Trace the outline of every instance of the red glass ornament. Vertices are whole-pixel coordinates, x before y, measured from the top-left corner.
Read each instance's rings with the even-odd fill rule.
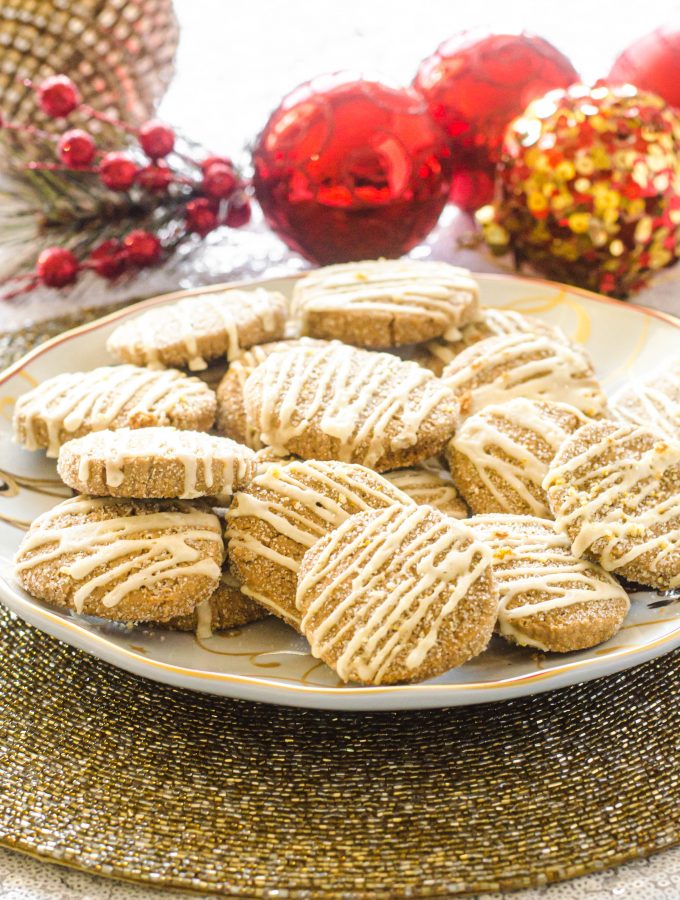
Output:
[[[91,251],[88,262],[89,266],[101,276],[111,279],[118,277],[124,270],[126,266],[126,253],[118,240],[114,239],[110,239],[103,242]]]
[[[484,34],[475,31],[458,34],[443,43],[434,54],[423,61],[414,80],[414,86],[426,98],[431,115],[443,126],[451,138],[454,165],[451,200],[463,209],[473,210],[489,202],[493,194],[494,169],[499,157],[504,132],[510,121],[521,113],[530,101],[555,88],[565,87],[577,81],[579,76],[569,60],[546,40],[532,34]]]
[[[63,133],[58,142],[58,153],[62,162],[70,168],[77,168],[87,166],[93,161],[96,151],[95,141],[89,133],[81,129],[71,129]]]
[[[172,172],[167,166],[152,164],[139,170],[136,177],[136,181],[143,189],[153,193],[162,193],[166,191],[173,178]]]
[[[237,184],[237,180],[232,167],[222,162],[215,162],[206,169],[204,174],[202,187],[204,192],[210,197],[217,199],[227,199],[234,191]]]
[[[252,212],[250,203],[246,200],[238,203],[231,203],[227,212],[225,219],[225,224],[230,227],[238,228],[243,226],[249,222],[251,218]]]
[[[634,42],[621,53],[614,63],[608,77],[609,83],[616,84],[630,83],[641,89],[656,93],[672,106],[680,108],[680,25],[677,23],[665,25],[640,38]]]
[[[147,156],[152,159],[162,158],[171,153],[174,147],[175,137],[174,131],[167,125],[157,120],[150,120],[142,125],[139,130],[139,142],[142,149]]]
[[[133,265],[140,266],[150,266],[160,261],[162,250],[160,242],[156,236],[146,231],[140,229],[131,231],[123,240],[123,247],[128,259]]]
[[[213,203],[205,198],[198,198],[190,201],[186,205],[185,220],[187,229],[203,237],[216,228],[218,223],[217,216]]]
[[[37,275],[44,284],[51,287],[62,287],[72,283],[76,280],[80,266],[78,260],[72,252],[64,248],[52,247],[42,251],[37,260]]]
[[[303,84],[286,97],[270,117],[253,152],[255,193],[270,226],[292,249],[321,264],[367,258],[400,256],[420,241],[433,229],[447,200],[450,185],[451,154],[446,135],[430,118],[424,100],[410,89],[394,90],[384,85],[337,74]]]
[[[39,104],[44,113],[51,117],[64,117],[70,114],[81,102],[80,94],[74,83],[66,75],[55,75],[47,78],[39,85],[37,91]]]
[[[106,154],[102,159],[99,165],[99,174],[102,182],[111,189],[117,191],[124,191],[129,189],[134,182],[138,172],[138,166],[122,153],[112,152]]]

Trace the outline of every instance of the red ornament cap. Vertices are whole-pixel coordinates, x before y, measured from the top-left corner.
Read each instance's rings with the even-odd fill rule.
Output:
[[[175,135],[173,130],[167,125],[157,120],[150,120],[142,125],[139,130],[139,141],[143,151],[150,159],[157,159],[165,157],[173,151],[175,140]]]
[[[45,285],[56,288],[65,286],[75,281],[80,267],[78,260],[72,252],[64,248],[52,247],[42,251],[38,257],[37,264],[37,276]]]
[[[89,133],[81,129],[70,129],[62,134],[58,142],[58,153],[62,162],[70,168],[78,168],[90,165],[96,155],[96,143]]]
[[[78,90],[72,80],[63,74],[47,77],[37,88],[39,106],[45,114],[51,117],[64,117],[68,115],[80,104],[81,100]]]
[[[101,181],[109,188],[116,191],[126,191],[132,186],[139,170],[137,164],[122,153],[116,152],[106,153],[99,165],[99,173]]]
[[[160,242],[156,236],[144,230],[138,229],[130,232],[123,240],[123,247],[126,254],[127,258],[132,264],[140,267],[153,265],[160,261],[162,250]]]

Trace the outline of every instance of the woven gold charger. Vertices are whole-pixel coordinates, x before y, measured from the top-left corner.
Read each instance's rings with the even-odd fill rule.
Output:
[[[95,873],[136,881],[236,896],[320,898],[435,896],[535,886],[580,875],[669,847],[680,839],[680,651],[603,680],[503,704],[411,713],[356,715],[272,707],[184,692],[131,676],[44,635],[0,607],[0,842],[7,846]],[[51,322],[32,335],[24,331],[21,350],[56,330]],[[0,366],[17,352],[11,339],[0,352]]]

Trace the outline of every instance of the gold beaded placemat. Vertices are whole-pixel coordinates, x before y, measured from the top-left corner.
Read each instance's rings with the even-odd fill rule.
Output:
[[[182,691],[137,678],[46,636],[0,607],[0,844],[94,873],[146,883],[242,897],[328,898],[434,896],[535,886],[592,872],[680,843],[680,651],[609,678],[502,704],[444,710],[383,714],[341,714],[266,706]],[[0,351],[0,366],[12,356],[12,341]],[[52,332],[50,326],[40,326],[41,338]]]

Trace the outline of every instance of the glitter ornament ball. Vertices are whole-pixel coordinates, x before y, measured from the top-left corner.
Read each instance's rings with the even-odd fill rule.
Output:
[[[653,272],[676,261],[680,247],[680,117],[657,95],[641,92],[629,85],[617,87],[576,85],[566,91],[554,91],[532,104],[507,129],[499,165],[494,204],[478,212],[489,248],[499,255],[512,250],[517,266],[527,263],[551,278],[622,298],[642,287]]]
[[[662,97],[667,103],[680,109],[680,24],[676,22],[659,28],[635,41],[617,58],[608,76],[608,82],[612,84],[630,83],[641,89],[653,92]]]
[[[531,100],[541,97],[551,89],[565,87],[579,80],[578,74],[568,59],[546,40],[532,34],[485,34],[476,31],[461,33],[444,42],[433,55],[422,61],[413,86],[426,98],[431,115],[444,127],[451,139],[453,155],[452,201],[462,209],[473,211],[492,199],[495,164],[499,157],[504,133],[509,122],[523,111]]]
[[[450,188],[451,154],[446,135],[430,117],[424,99],[411,90],[396,90],[381,84],[340,74],[318,78],[301,86],[288,95],[270,117],[253,152],[255,193],[269,224],[287,245],[312,261],[323,264],[379,257],[399,257],[419,242],[433,229],[447,200]]]

